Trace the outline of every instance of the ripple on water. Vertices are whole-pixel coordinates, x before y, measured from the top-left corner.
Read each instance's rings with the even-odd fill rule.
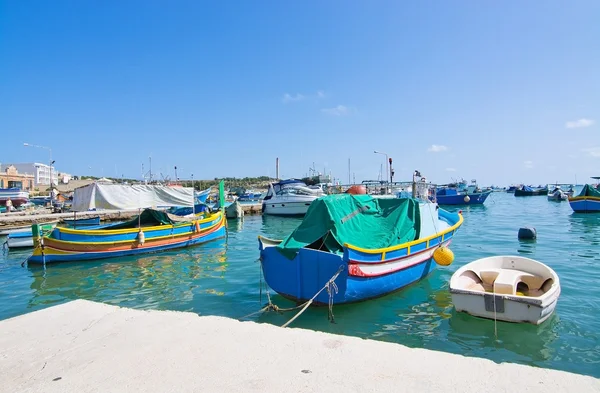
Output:
[[[600,214],[574,214],[567,203],[551,203],[544,197],[515,197],[511,194],[493,193],[484,206],[462,207],[465,219],[452,244],[456,260],[450,267],[437,269],[425,279],[389,296],[363,303],[334,307],[335,323],[329,323],[327,307],[310,308],[291,326],[398,343],[413,347],[426,348],[488,358],[497,362],[507,361],[566,370],[600,377],[600,284],[600,251]],[[80,298],[143,309],[166,309],[240,318],[260,309],[266,300],[265,290],[260,290],[260,268],[257,235],[283,239],[302,219],[248,216],[241,220],[230,220],[228,238],[188,249],[112,260],[52,265],[45,270],[37,266],[20,267],[21,262],[28,256],[28,252],[9,252],[0,256],[0,319]],[[495,322],[455,312],[448,289],[448,280],[459,267],[477,258],[502,254],[518,254],[540,260],[553,268],[560,276],[562,291],[555,314],[541,326]],[[288,321],[294,314],[265,313],[251,316],[250,320],[281,325]],[[538,232],[537,241],[524,242],[517,239],[518,228],[532,225]],[[270,291],[274,304],[289,308],[293,303]],[[448,207],[452,212],[460,209]]]

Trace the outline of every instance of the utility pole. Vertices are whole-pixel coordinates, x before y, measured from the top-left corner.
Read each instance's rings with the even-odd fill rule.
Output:
[[[349,157],[348,162],[348,184],[352,183],[351,182],[351,160]]]

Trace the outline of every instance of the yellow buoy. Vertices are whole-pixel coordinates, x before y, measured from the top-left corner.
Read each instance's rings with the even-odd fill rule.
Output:
[[[448,266],[452,263],[454,259],[454,255],[453,252],[448,248],[443,246],[436,249],[433,254],[433,258],[435,262],[439,265],[444,266]]]
[[[468,195],[464,197],[464,202],[468,203],[470,201],[470,197]]]

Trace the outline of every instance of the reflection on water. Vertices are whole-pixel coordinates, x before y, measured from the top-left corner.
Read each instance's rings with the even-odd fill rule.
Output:
[[[561,369],[600,377],[600,277],[599,260],[600,214],[574,214],[567,203],[549,202],[544,196],[518,198],[511,194],[493,193],[483,206],[443,207],[450,211],[462,210],[465,220],[452,242],[455,260],[451,266],[437,269],[426,278],[400,291],[372,301],[334,307],[335,323],[329,322],[327,307],[308,308],[291,326],[398,343],[413,347],[426,348],[488,358],[497,362],[507,361]],[[246,216],[239,220],[228,220],[228,237],[196,247],[140,256],[99,261],[50,265],[45,270],[38,266],[19,266],[31,251],[12,251],[0,256],[0,319],[78,298],[143,309],[163,309],[189,311],[204,315],[217,315],[240,318],[259,310],[266,301],[265,291],[260,289],[261,278],[257,235],[283,239],[301,222],[301,218],[285,218],[269,216]],[[562,292],[554,316],[541,326],[497,322],[497,338],[493,321],[454,312],[447,285],[452,273],[465,264],[478,258],[501,254],[508,255],[519,254],[545,262],[559,274]],[[295,313],[270,313],[252,315],[247,319],[282,326]],[[538,238],[534,241],[518,241],[518,228],[526,226],[536,227]],[[274,303],[282,308],[296,305],[269,290]]]
[[[216,280],[224,280],[227,267],[227,257],[225,240],[219,239],[204,246],[165,252],[97,261],[90,261],[50,265],[45,269],[37,265],[28,265],[33,279],[31,283],[32,295],[28,303],[28,308],[36,308],[62,301],[80,298],[105,302],[111,304],[137,308],[164,308],[163,304],[185,304],[192,301],[197,291],[215,295],[222,295],[225,291],[214,289],[219,285],[211,285]]]

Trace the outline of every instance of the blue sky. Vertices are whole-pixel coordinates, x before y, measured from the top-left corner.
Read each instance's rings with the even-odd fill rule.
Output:
[[[414,168],[438,184],[462,177],[504,186],[514,182],[535,183],[585,181],[600,172],[600,2],[594,0],[529,2],[427,1],[247,1],[227,2],[185,1],[60,1],[0,2],[0,162],[47,161],[48,151],[23,146],[23,142],[50,146],[58,169],[75,174],[138,177],[151,155],[153,172],[172,177],[175,164],[180,178],[275,175],[275,158],[280,157],[281,177],[303,177],[312,165],[348,182],[348,158],[356,181],[377,178],[384,156],[372,153],[378,149],[393,157],[397,180],[409,180]]]

